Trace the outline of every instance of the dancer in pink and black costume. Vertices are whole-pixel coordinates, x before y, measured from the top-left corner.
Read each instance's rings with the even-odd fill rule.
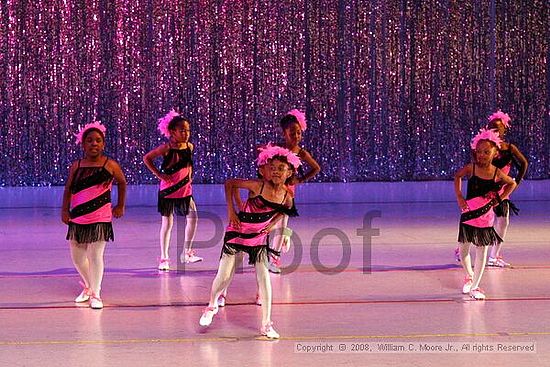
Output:
[[[98,309],[104,308],[100,294],[104,272],[104,252],[107,241],[114,240],[112,217],[119,218],[124,214],[124,208],[126,193],[126,181],[123,173],[117,162],[103,155],[106,128],[99,122],[93,122],[84,126],[77,135],[77,142],[82,144],[85,155],[84,159],[73,162],[71,166],[63,197],[62,210],[62,221],[69,225],[67,238],[70,242],[71,256],[74,264],[82,279],[83,290],[74,301],[78,303],[89,301],[91,308]],[[118,203],[113,209],[111,205],[111,191],[113,179],[118,183]]]
[[[517,174],[514,179],[518,187],[527,171],[528,162],[517,146],[505,140],[511,125],[511,119],[509,115],[499,110],[490,116],[489,115],[487,128],[497,131],[502,142],[499,148],[497,157],[493,159],[492,164],[503,171],[505,174],[509,175],[512,167],[515,167]],[[501,250],[505,240],[510,220],[510,213],[519,214],[519,210],[510,200],[506,199],[493,209],[496,215],[494,225],[496,231],[503,241],[493,246],[491,249],[487,263],[487,266],[500,267],[510,267],[509,263],[505,261],[501,255]]]
[[[297,109],[293,109],[280,119],[280,125],[284,141],[281,145],[285,148],[296,154],[309,168],[306,172],[303,165],[300,166],[296,174],[288,184],[288,188],[294,193],[297,185],[304,183],[316,176],[321,170],[320,165],[306,149],[301,146],[303,132],[307,129],[307,123],[305,114]],[[286,216],[278,224],[274,231],[275,235],[271,242],[271,246],[275,251],[275,253],[285,252],[289,250],[290,242],[292,231],[288,226],[288,216]],[[280,256],[274,255],[270,257],[269,269],[271,273],[281,273],[281,265]]]
[[[268,254],[275,251],[268,247],[267,238],[268,234],[283,215],[297,216],[292,193],[288,190],[285,184],[292,176],[301,163],[299,157],[285,148],[269,145],[261,151],[258,160],[258,166],[268,166],[271,173],[268,179],[253,180],[231,179],[226,181],[225,188],[226,200],[228,208],[229,225],[226,230],[218,272],[213,282],[208,306],[204,311],[199,323],[203,326],[210,325],[214,316],[218,311],[218,305],[217,301],[220,295],[228,286],[235,268],[236,255],[240,253],[247,253],[249,260],[249,264],[255,265],[257,284],[262,302],[262,320],[260,333],[268,338],[279,339],[279,334],[275,331],[271,318],[271,286],[268,269]],[[246,189],[250,194],[247,200],[237,214],[235,209],[233,196],[235,188]]]
[[[194,263],[202,260],[191,247],[195,236],[198,218],[197,209],[192,194],[192,184],[193,162],[192,157],[195,146],[189,141],[190,135],[190,122],[173,110],[158,121],[158,129],[170,141],[152,150],[145,155],[143,160],[147,167],[160,181],[160,187],[158,195],[158,211],[161,215],[160,244],[161,255],[159,261],[158,269],[167,272],[170,268],[169,248],[174,220],[174,213],[180,216],[186,216],[184,250],[181,256],[181,261],[187,263]],[[160,170],[155,166],[154,161],[158,156],[163,158]]]
[[[502,240],[493,227],[495,215],[493,209],[501,201],[507,199],[516,186],[514,181],[491,163],[497,154],[501,141],[497,133],[491,130],[482,129],[472,140],[471,146],[475,151],[476,161],[467,165],[458,171],[455,176],[454,183],[458,205],[462,212],[460,219],[458,239],[462,264],[466,274],[462,292],[477,300],[485,299],[485,295],[479,286],[485,267],[488,247],[501,242]],[[461,181],[464,176],[469,176],[466,199],[462,197]],[[476,248],[476,262],[474,271],[471,264],[470,249],[472,243]],[[505,188],[499,196],[501,187]]]

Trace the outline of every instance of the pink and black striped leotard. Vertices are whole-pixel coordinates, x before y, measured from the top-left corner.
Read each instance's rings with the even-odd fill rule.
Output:
[[[98,241],[105,241],[114,240],[114,235],[112,225],[111,192],[113,176],[105,167],[109,159],[107,157],[102,167],[80,167],[81,161],[79,160],[70,189],[71,194],[70,207],[70,218],[67,239],[76,241],[78,243],[92,243]]]
[[[164,157],[160,171],[162,173],[170,176],[171,182],[161,180],[160,184],[160,188],[158,196],[158,211],[163,216],[169,216],[174,212],[179,215],[187,215],[189,211],[189,207],[192,196],[192,184],[191,172],[193,163],[192,160],[192,152],[188,143],[186,149],[170,149]]]
[[[474,163],[472,175],[468,181],[466,201],[470,210],[462,213],[460,220],[458,242],[463,243],[471,243],[477,246],[488,246],[503,242],[493,227],[495,214],[492,208],[497,205],[500,200],[498,193],[500,186],[495,180],[498,169],[495,169],[495,173],[492,179],[483,179],[475,175],[475,169],[476,165]]]
[[[265,259],[268,251],[275,252],[268,247],[268,234],[260,232],[270,224],[278,213],[285,214],[291,216],[299,216],[294,204],[290,209],[282,204],[286,201],[287,194],[286,192],[281,204],[268,201],[262,195],[264,184],[262,184],[262,188],[257,196],[247,199],[241,210],[237,215],[241,223],[240,228],[236,228],[229,224],[226,229],[222,253],[233,255],[239,252],[246,252],[249,256],[249,264],[253,264]]]

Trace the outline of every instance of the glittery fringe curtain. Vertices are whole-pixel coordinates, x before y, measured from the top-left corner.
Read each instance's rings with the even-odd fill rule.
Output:
[[[226,177],[254,176],[255,145],[281,139],[277,121],[290,108],[306,109],[309,124],[303,143],[324,167],[318,181],[415,180],[447,179],[469,159],[468,141],[493,110],[500,107],[514,118],[510,138],[531,160],[528,178],[549,178],[550,103],[549,6],[546,0],[523,1],[375,0],[230,1],[214,0],[169,1],[165,0],[0,0],[0,92],[1,146],[0,185],[44,185],[64,183],[69,163],[81,156],[81,149],[73,144],[78,126],[98,118],[108,126],[107,153],[121,163],[131,183],[155,183],[155,179],[145,170],[141,160],[144,153],[163,142],[156,128],[156,120],[174,106],[190,118],[195,149],[196,182],[222,182]]]

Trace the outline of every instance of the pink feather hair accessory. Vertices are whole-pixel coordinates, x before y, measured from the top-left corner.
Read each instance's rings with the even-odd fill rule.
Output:
[[[493,142],[498,146],[496,147],[500,148],[502,141],[500,138],[499,134],[497,131],[490,129],[480,129],[479,133],[472,139],[471,144],[471,148],[475,150],[479,141],[484,140],[488,140]]]
[[[80,128],[77,134],[75,134],[76,139],[77,143],[81,144],[82,142],[83,136],[86,131],[90,129],[96,129],[102,132],[102,133],[105,137],[106,131],[106,127],[99,121],[95,121],[84,125],[84,127]]]
[[[170,111],[163,117],[158,120],[158,129],[166,138],[170,138],[171,135],[169,130],[168,127],[173,118],[180,116],[180,114],[173,109]]]
[[[494,120],[500,119],[507,129],[508,127],[509,129],[511,119],[509,115],[505,113],[500,110],[498,110],[488,117],[488,121],[490,122]]]
[[[297,109],[294,109],[290,111],[286,114],[295,116],[298,121],[299,124],[302,131],[304,131],[307,129],[307,125],[306,118],[305,114]]]
[[[285,148],[268,143],[265,147],[259,148],[259,154],[257,160],[257,164],[259,167],[264,165],[268,163],[272,159],[278,156],[285,157],[289,164],[290,164],[296,171],[301,164],[301,160],[296,154]]]

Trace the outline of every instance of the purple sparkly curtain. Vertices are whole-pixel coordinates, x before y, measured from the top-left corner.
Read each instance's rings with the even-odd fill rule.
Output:
[[[0,0],[0,96],[1,146],[0,186],[63,184],[69,163],[81,156],[81,149],[75,145],[73,135],[86,121],[101,120],[108,126],[107,153],[121,163],[131,183],[156,183],[142,163],[142,155],[163,141],[156,128],[156,120],[174,106],[191,119],[195,156],[196,182],[222,182],[226,177],[254,176],[255,145],[281,139],[277,121],[289,108],[305,109],[309,123],[303,143],[324,168],[317,181],[421,180],[447,179],[469,159],[468,141],[493,110],[501,108],[513,117],[510,140],[518,145],[531,162],[528,178],[549,178],[550,116],[550,25],[548,0],[519,1],[381,0],[224,1],[220,0],[169,1],[165,0]]]

